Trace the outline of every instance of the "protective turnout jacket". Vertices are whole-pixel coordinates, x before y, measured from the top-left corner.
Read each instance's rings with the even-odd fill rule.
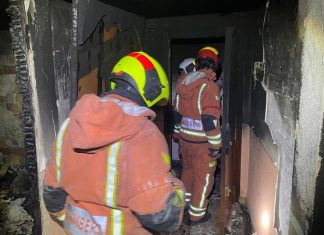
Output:
[[[187,74],[181,73],[178,77],[177,81],[176,82],[176,87],[179,87],[180,86],[182,82],[185,78]]]
[[[217,155],[221,146],[221,135],[219,122],[220,114],[220,106],[219,87],[215,83],[215,73],[209,70],[200,70],[188,74],[180,84],[176,87],[176,97],[174,105],[174,116],[175,124],[174,133],[179,133],[180,137],[179,142],[183,168],[181,177],[186,189],[186,196],[185,200],[189,208],[189,219],[193,221],[197,221],[205,217],[208,205],[208,196],[211,192],[214,181],[214,174],[217,162],[210,154],[215,153]]]
[[[174,132],[180,134],[180,138],[185,141],[195,143],[209,143],[209,149],[220,149],[221,145],[221,131],[219,121],[221,112],[220,99],[220,90],[218,86],[214,81],[216,76],[215,73],[207,70],[202,70],[190,73],[176,86],[176,95],[174,105]]]
[[[64,221],[64,228],[67,234],[87,235],[94,234],[132,234],[136,235],[151,234],[148,230],[163,231],[173,231],[177,229],[182,219],[184,195],[182,183],[170,175],[170,159],[166,142],[163,136],[151,120],[156,116],[153,111],[145,107],[140,106],[118,95],[111,94],[101,98],[94,95],[84,95],[77,103],[60,129],[55,142],[52,156],[46,168],[43,194],[45,204],[49,212],[56,216],[59,220]]]

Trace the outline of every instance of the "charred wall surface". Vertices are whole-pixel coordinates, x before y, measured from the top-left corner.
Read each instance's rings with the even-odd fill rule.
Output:
[[[313,214],[315,206],[313,199],[322,194],[321,185],[320,150],[321,131],[323,116],[323,81],[322,77],[323,71],[323,23],[323,1],[286,1],[274,0],[269,2],[265,15],[263,31],[263,45],[264,57],[262,65],[264,69],[264,75],[260,84],[259,92],[266,105],[265,114],[265,122],[269,127],[272,138],[278,149],[278,156],[272,160],[277,164],[279,171],[276,211],[276,226],[281,234],[298,234],[311,232],[312,220],[317,221],[317,215]],[[265,147],[272,152],[276,151],[270,142],[264,141]],[[314,202],[320,206],[319,201]]]
[[[53,47],[52,40],[54,33],[51,28],[51,13],[48,1],[39,0],[41,1],[35,1],[34,15],[32,15],[31,8],[27,13],[27,17],[29,18],[27,31],[29,34],[27,39],[28,47],[29,70],[33,70],[30,75],[31,79],[33,98],[32,102],[36,125],[38,159],[40,164],[39,168],[43,169],[45,161],[44,157],[49,157],[55,133],[58,128],[58,108],[56,104],[57,99],[56,98],[55,87],[56,89],[55,79],[53,53]]]
[[[30,0],[25,2],[12,0],[8,12],[10,13],[12,21],[11,26],[12,47],[14,51],[15,61],[17,73],[17,81],[22,100],[22,109],[21,113],[23,132],[23,139],[25,147],[25,162],[26,174],[23,179],[31,183],[20,193],[27,194],[26,199],[29,202],[26,210],[29,214],[22,215],[22,217],[30,218],[33,224],[32,231],[18,232],[13,234],[42,234],[41,221],[46,221],[47,213],[43,209],[40,195],[42,187],[42,180],[44,168],[50,153],[55,134],[60,125],[59,115],[61,119],[65,118],[69,109],[71,90],[67,91],[70,86],[70,63],[69,52],[71,35],[70,32],[72,23],[71,21],[72,17],[71,4],[58,0],[52,1]],[[26,202],[20,200],[16,206],[24,206]]]
[[[91,93],[100,94],[109,89],[109,83],[108,78],[114,64],[122,57],[133,51],[142,50],[143,46],[144,22],[144,18],[118,8],[108,5],[96,0],[89,1],[79,1],[77,5],[78,16],[77,20],[78,24],[77,39],[77,61],[78,65],[77,69],[78,79],[78,98],[87,93]]]
[[[245,34],[252,35],[250,30],[258,23],[254,21],[257,14],[254,10],[250,12],[243,12],[224,15],[217,14],[205,15],[197,15],[180,17],[176,17],[153,19],[149,19],[145,21],[145,40],[144,47],[146,51],[154,55],[157,59],[168,72],[169,68],[169,54],[168,54],[170,46],[170,39],[175,39],[179,38],[183,39],[217,37],[225,37],[226,27],[233,27],[237,29],[237,33],[242,35]],[[243,52],[248,53],[244,48],[240,48]]]
[[[17,117],[20,119],[21,129],[13,130],[13,134],[7,140],[12,139],[22,150],[16,157],[17,163],[20,163],[18,170],[14,168],[11,163],[5,176],[10,177],[1,182],[7,183],[12,176],[12,182],[9,187],[9,199],[14,199],[11,203],[9,200],[5,211],[2,213],[3,219],[2,223],[5,230],[3,232],[11,234],[39,234],[41,230],[39,202],[38,187],[38,182],[37,163],[33,112],[31,87],[28,66],[27,55],[28,47],[26,42],[27,36],[24,26],[25,26],[23,13],[24,9],[20,1],[11,1],[7,11],[10,13],[11,19],[10,29],[12,41],[12,45],[6,45],[12,47],[14,61],[16,70],[14,74],[19,94],[11,94],[12,99],[11,104],[7,102],[7,107],[16,107],[16,115],[9,120],[5,121],[6,128],[10,128],[14,124]],[[7,92],[11,90],[8,86],[3,86]],[[6,79],[5,83],[10,84],[10,79]],[[18,101],[15,105],[15,99],[16,95]],[[2,166],[6,166],[5,162]],[[7,43],[11,42],[8,39]]]
[[[30,104],[32,108],[32,116],[34,121],[35,141],[36,145],[35,147],[37,163],[38,177],[40,196],[38,203],[40,207],[37,212],[41,214],[42,223],[45,228],[49,222],[49,218],[41,199],[44,169],[49,158],[51,152],[53,141],[62,121],[67,117],[70,107],[72,96],[77,93],[71,89],[72,84],[70,72],[71,61],[70,50],[71,46],[72,4],[58,0],[51,1],[43,0],[31,0],[24,2],[23,11],[23,24],[26,35],[26,39],[21,43],[26,43],[27,49],[27,58],[29,82],[31,97]]]
[[[313,221],[311,227],[310,234],[322,234],[324,233],[324,229],[323,222],[322,218],[324,218],[324,199],[323,201],[324,195],[324,143],[324,120],[323,118],[322,129],[320,148],[319,154],[320,158],[320,164],[319,173],[316,180],[316,185],[314,203],[314,208]]]
[[[60,126],[68,115],[71,108],[72,101],[76,94],[76,89],[72,90],[77,86],[73,85],[72,76],[72,48],[71,44],[72,40],[72,8],[71,3],[59,0],[53,0],[49,1],[52,36],[53,64],[54,70],[56,99],[56,103],[58,111],[58,123]]]
[[[261,105],[266,109],[263,112],[265,122],[269,128],[265,127],[261,139],[265,147],[279,170],[277,190],[276,211],[276,217],[275,226],[281,234],[288,234],[290,225],[291,209],[290,211],[293,176],[293,170],[295,151],[295,140],[296,124],[298,116],[301,81],[301,41],[299,37],[298,24],[298,1],[275,1],[269,1],[265,12],[264,21],[262,29],[263,45],[263,63],[264,75],[258,83],[259,88],[257,92],[265,105]],[[263,121],[259,120],[262,125]]]
[[[26,162],[26,151],[24,139],[24,135],[32,134],[23,127],[22,122],[26,113],[26,107],[23,111],[23,101],[21,82],[17,85],[17,78],[14,53],[13,53],[10,33],[9,29],[6,31],[0,31],[0,121],[0,198],[0,234],[32,234],[33,229],[36,231],[34,224],[35,219],[34,204],[37,199],[32,191],[35,178],[29,175],[30,171]],[[30,144],[28,149],[30,153]]]

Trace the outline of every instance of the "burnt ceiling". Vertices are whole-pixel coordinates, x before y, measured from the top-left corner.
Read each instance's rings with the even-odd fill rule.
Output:
[[[242,11],[253,10],[259,7],[264,6],[267,0],[205,0],[201,1],[169,0],[162,0],[158,1],[150,0],[100,0],[100,1],[111,5],[128,11],[147,18],[157,18],[177,16],[192,15],[209,14],[213,13],[224,14],[228,14],[234,12]]]
[[[154,0],[98,0],[100,1],[125,10],[146,18],[159,18],[177,16],[209,14],[215,13],[225,15],[233,12],[253,10],[258,8],[264,6],[267,0],[208,0],[201,1],[167,0],[162,0],[158,1]],[[8,25],[10,20],[6,11],[5,10],[8,5],[8,0],[5,0],[0,2],[0,30],[9,29]],[[64,0],[62,1],[72,2],[72,0]]]

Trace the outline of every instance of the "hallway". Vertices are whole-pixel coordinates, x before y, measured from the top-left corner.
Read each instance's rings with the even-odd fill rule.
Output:
[[[44,206],[42,195],[44,171],[51,154],[52,144],[61,126],[78,100],[85,94],[101,95],[111,89],[110,74],[114,64],[123,56],[131,52],[143,50],[158,60],[167,73],[171,94],[170,101],[166,107],[153,106],[152,110],[157,114],[154,123],[164,136],[169,148],[172,168],[180,179],[181,163],[178,154],[178,144],[172,140],[173,124],[172,110],[175,94],[175,85],[178,79],[178,67],[183,59],[195,57],[198,50],[205,46],[214,46],[219,52],[219,58],[223,69],[222,100],[222,153],[217,180],[218,196],[211,195],[208,210],[213,216],[209,221],[198,226],[182,226],[172,235],[203,234],[314,235],[324,234],[324,226],[322,220],[324,216],[324,126],[324,0],[283,0],[211,1],[207,3],[168,0],[162,1],[130,0],[5,0],[0,5],[0,204],[0,234],[21,235],[39,234],[60,235],[64,231],[49,215]]]

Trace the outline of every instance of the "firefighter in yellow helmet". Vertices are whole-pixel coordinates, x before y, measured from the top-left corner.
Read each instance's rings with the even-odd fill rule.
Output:
[[[195,63],[197,71],[192,72],[186,75],[182,82],[177,86],[176,91],[177,95],[174,109],[175,125],[179,134],[179,142],[182,159],[183,169],[181,179],[186,187],[186,199],[188,210],[189,220],[184,221],[192,225],[207,221],[210,216],[207,212],[208,201],[207,199],[212,189],[214,181],[214,173],[216,168],[217,160],[220,156],[221,140],[221,131],[219,121],[221,112],[220,101],[220,90],[218,86],[215,82],[218,62],[218,51],[212,47],[204,47],[198,52]]]
[[[143,52],[133,52],[119,60],[113,69],[110,77],[112,90],[101,97],[92,94],[88,94],[81,97],[60,129],[54,144],[53,153],[46,169],[44,188],[43,192],[45,204],[49,212],[63,222],[66,234],[151,234],[150,231],[167,232],[175,231],[179,226],[182,220],[184,201],[184,189],[181,182],[172,176],[170,172],[170,158],[167,145],[163,136],[151,120],[156,116],[154,112],[148,108],[157,103],[166,104],[169,98],[169,87],[167,77],[161,65],[149,55]]]

